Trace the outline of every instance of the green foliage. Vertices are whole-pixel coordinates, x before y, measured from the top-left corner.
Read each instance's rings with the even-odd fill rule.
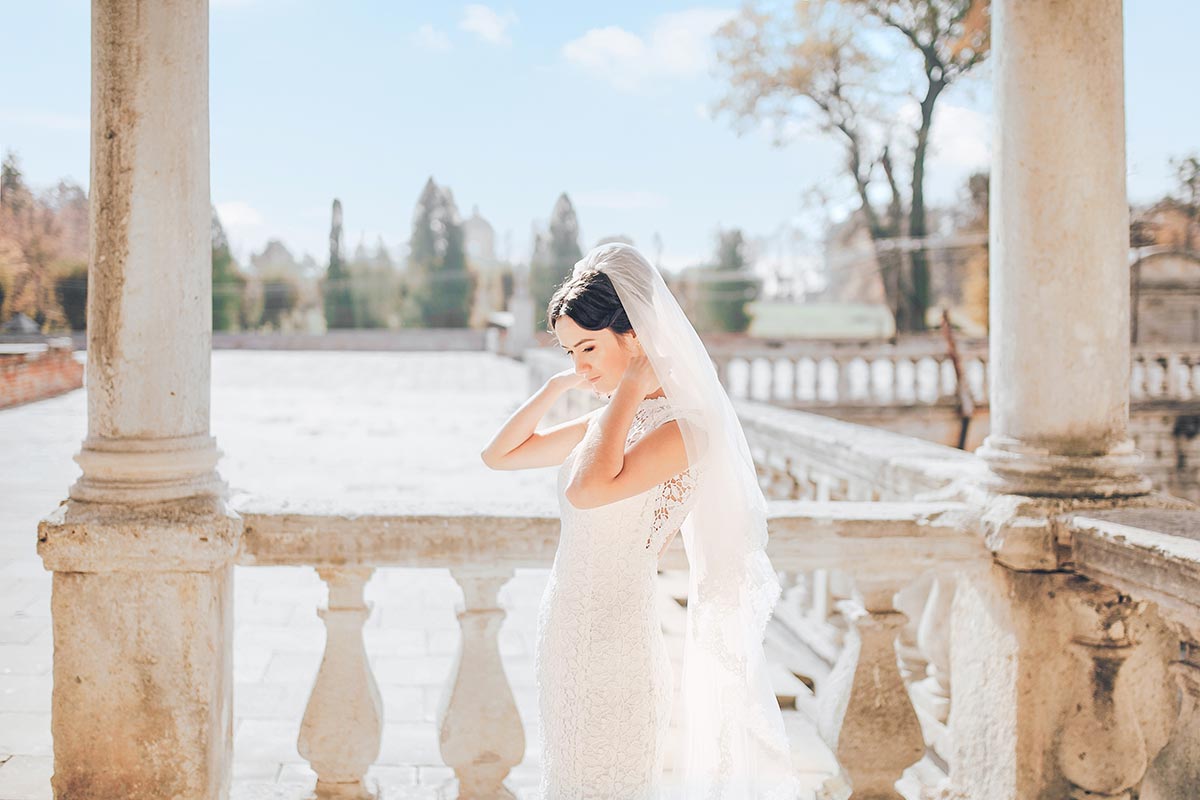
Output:
[[[413,214],[402,314],[403,325],[422,327],[467,327],[469,319],[472,299],[478,280],[477,274],[468,267],[464,247],[464,237],[461,220],[450,189],[439,187],[431,176],[422,190]]]
[[[30,193],[26,185],[15,153],[11,151],[7,151],[0,166],[0,202],[4,207],[16,211],[29,199]]]
[[[743,274],[747,267],[744,236],[738,228],[719,233],[716,260],[712,267],[697,272],[699,284],[696,325],[704,332],[745,332],[752,319],[746,309],[748,303],[758,298],[761,291],[761,279]]]
[[[212,331],[228,331],[237,330],[241,322],[242,293],[247,282],[234,262],[226,235],[215,208],[212,208],[211,244],[212,258]]]
[[[349,277],[345,262],[342,241],[342,206],[339,199],[334,199],[333,203],[330,236],[330,252],[327,270],[321,286],[327,329],[342,329],[355,327],[354,306]]]
[[[377,260],[352,262],[349,266],[350,289],[355,328],[399,328],[400,320],[398,312],[402,298],[402,277],[394,268]]]
[[[88,266],[86,262],[76,263],[62,266],[55,280],[55,295],[63,311],[69,328],[74,331],[86,330],[87,316],[87,306]]]
[[[557,200],[551,214],[549,230],[546,235],[538,234],[535,240],[534,251],[530,266],[530,290],[534,304],[536,330],[545,330],[548,323],[546,312],[549,302],[555,291],[572,273],[575,263],[583,257],[579,242],[579,225],[577,215],[569,198],[564,191]]]

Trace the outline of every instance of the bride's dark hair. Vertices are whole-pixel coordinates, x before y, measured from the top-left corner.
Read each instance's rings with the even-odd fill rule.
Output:
[[[616,334],[623,334],[632,331],[632,326],[609,276],[602,271],[589,270],[568,279],[555,291],[547,306],[548,333],[553,334],[555,324],[560,317],[568,316],[582,328],[593,331],[609,328]]]

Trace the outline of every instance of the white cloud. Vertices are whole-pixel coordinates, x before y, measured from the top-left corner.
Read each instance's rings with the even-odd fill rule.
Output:
[[[260,212],[249,204],[243,201],[229,201],[216,204],[218,214],[223,224],[227,227],[242,227],[261,226],[265,221]]]
[[[703,74],[711,62],[711,39],[713,32],[736,12],[732,10],[699,8],[659,15],[648,34],[643,37],[619,27],[611,26],[589,30],[582,36],[566,43],[561,50],[565,58],[588,73],[611,84],[622,91],[637,91],[651,81],[667,78],[690,78]]]
[[[451,44],[447,36],[430,24],[423,24],[411,35],[410,40],[417,46],[429,51],[445,51],[450,49]]]
[[[508,28],[517,21],[516,15],[511,11],[506,11],[502,16],[487,6],[479,4],[471,4],[466,6],[463,16],[459,24],[461,29],[475,34],[484,41],[494,44],[506,45],[511,44],[511,39],[508,33]]]
[[[963,169],[974,169],[988,166],[990,162],[991,133],[989,117],[973,109],[943,101],[936,106],[930,141],[929,161],[942,166]],[[909,101],[900,108],[897,116],[904,125],[915,127],[919,120],[919,110],[915,101]]]
[[[989,118],[977,111],[962,106],[944,105],[936,110],[931,140],[932,150],[931,157],[943,164],[967,168],[987,167],[990,163],[991,147],[991,130]]]
[[[248,244],[264,238],[267,232],[264,216],[246,201],[239,201],[216,202],[217,213],[235,256],[240,260]]]
[[[667,207],[667,197],[650,191],[634,191],[599,191],[575,193],[574,198],[575,205],[580,208],[629,210],[634,209],[654,209]]]

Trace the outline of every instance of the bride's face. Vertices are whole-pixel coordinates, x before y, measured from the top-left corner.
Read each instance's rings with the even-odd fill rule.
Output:
[[[610,328],[594,331],[583,328],[568,316],[564,315],[555,322],[554,329],[559,344],[573,361],[576,373],[589,379],[592,390],[600,394],[612,394],[619,385],[633,352],[632,341],[635,335],[631,332],[627,334],[616,334]]]

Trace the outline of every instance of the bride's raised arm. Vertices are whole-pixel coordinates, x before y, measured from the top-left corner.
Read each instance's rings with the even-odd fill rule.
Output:
[[[572,388],[586,381],[572,369],[567,369],[554,375],[513,413],[481,452],[481,458],[489,468],[500,470],[515,470],[559,465],[584,436],[588,422],[600,409],[540,432],[534,429],[560,396]]]

